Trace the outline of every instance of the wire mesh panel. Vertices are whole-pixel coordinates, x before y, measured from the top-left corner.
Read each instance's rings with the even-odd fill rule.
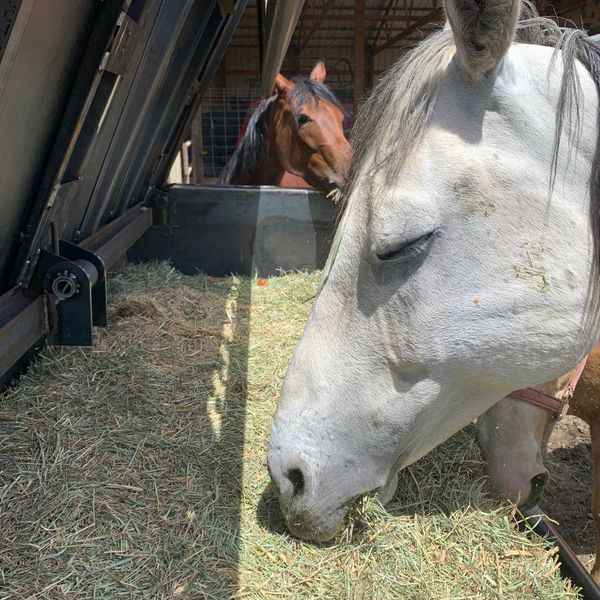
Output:
[[[232,155],[242,135],[248,120],[260,102],[260,90],[256,88],[234,89],[212,88],[206,96],[201,106],[202,120],[203,156],[204,174],[205,178],[219,178],[222,174],[226,164]]]

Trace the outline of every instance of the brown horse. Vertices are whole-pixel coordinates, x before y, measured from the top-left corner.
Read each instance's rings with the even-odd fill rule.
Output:
[[[507,396],[478,419],[478,439],[486,458],[486,469],[492,489],[500,496],[511,500],[522,506],[528,506],[536,503],[548,478],[548,473],[543,464],[547,443],[556,422],[555,414],[548,410]],[[596,527],[596,559],[592,571],[592,578],[600,585],[600,343],[591,352],[573,395],[569,403],[569,413],[578,417],[588,423],[591,433],[594,480],[592,495],[592,512]],[[560,398],[570,377],[570,373],[558,379],[544,384],[536,388],[553,397]]]
[[[342,184],[350,149],[349,143],[345,136],[343,126],[344,112],[341,105],[329,88],[324,83],[326,72],[324,61],[318,61],[308,78],[299,76],[289,80],[279,74],[276,80],[274,94],[261,102],[249,122],[244,136],[226,168],[222,183],[249,185],[280,185],[287,173],[302,179],[315,188],[327,191]]]

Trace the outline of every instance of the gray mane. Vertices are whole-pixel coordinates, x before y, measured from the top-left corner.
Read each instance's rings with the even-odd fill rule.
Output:
[[[354,126],[351,137],[353,152],[349,175],[344,191],[345,200],[350,197],[360,178],[369,178],[385,164],[386,169],[380,172],[387,175],[384,185],[399,172],[404,162],[421,140],[430,120],[436,101],[441,78],[455,51],[453,36],[448,28],[432,34],[391,68],[378,82],[363,105]],[[564,128],[567,124],[571,143],[581,128],[581,89],[576,67],[577,60],[583,64],[595,82],[600,97],[600,44],[592,41],[583,30],[559,27],[553,20],[539,16],[536,10],[527,0],[523,0],[521,18],[517,29],[515,42],[540,45],[556,48],[553,61],[562,60],[563,74],[555,121],[555,139],[552,165],[549,175],[549,193],[551,197],[557,169],[558,153],[562,141]],[[600,130],[591,185],[592,223],[596,245],[597,262],[600,266],[600,159]],[[376,140],[390,140],[385,149],[374,152]]]
[[[452,32],[447,28],[431,35],[392,67],[378,82],[363,105],[354,126],[351,137],[353,152],[351,171],[345,191],[347,196],[354,187],[359,173],[363,174],[367,161],[372,169],[377,169],[387,162],[392,161],[387,170],[391,175],[398,172],[404,161],[418,143],[430,120],[437,97],[440,78],[455,52],[455,47]],[[556,137],[552,173],[555,174],[557,157],[565,121],[576,126],[570,131],[580,131],[580,87],[575,65],[578,60],[586,67],[600,91],[600,45],[590,39],[584,31],[560,27],[551,19],[539,16],[535,8],[527,0],[523,0],[521,18],[516,35],[516,42],[552,47],[556,49],[555,60],[562,56],[564,71],[556,118]],[[373,163],[373,141],[383,138],[392,140],[384,155],[376,156]]]
[[[253,178],[257,175],[264,157],[269,110],[277,95],[275,94],[261,102],[249,121],[243,138],[226,167],[222,180],[226,184],[235,184],[244,177],[249,177]],[[296,77],[291,80],[293,84],[290,96],[290,102],[295,115],[297,118],[306,102],[315,101],[318,105],[320,101],[337,106],[343,113],[343,108],[329,87],[323,84],[305,77]]]

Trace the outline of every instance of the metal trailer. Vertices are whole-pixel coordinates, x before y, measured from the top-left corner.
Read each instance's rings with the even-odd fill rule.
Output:
[[[172,163],[247,4],[247,0],[5,0],[0,5],[0,210],[0,382],[8,382],[26,356],[41,344],[91,345],[93,325],[106,326],[106,274],[147,231],[148,235],[132,255],[141,258],[173,258],[178,266],[193,272],[201,269],[216,274],[232,272],[271,274],[279,268],[312,267],[322,264],[328,249],[322,240],[333,215],[328,203],[316,192],[248,188],[172,187],[164,185]],[[272,89],[303,2],[258,2],[259,26],[256,36],[263,55],[264,89]],[[280,244],[287,232],[293,243]]]
[[[221,275],[229,272],[271,274],[283,269],[321,266],[327,254],[334,210],[319,192],[245,187],[165,186],[169,169],[247,4],[245,0],[4,0],[0,4],[0,343],[0,386],[10,381],[42,344],[91,345],[93,326],[106,326],[106,273],[128,253],[135,259],[170,258],[185,272],[203,270]],[[260,49],[263,95],[271,91],[304,1],[259,0],[257,41]],[[600,598],[594,583],[561,540],[564,572],[584,588],[587,597]]]

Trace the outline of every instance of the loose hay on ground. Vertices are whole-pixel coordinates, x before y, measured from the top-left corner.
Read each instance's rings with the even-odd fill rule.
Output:
[[[317,275],[295,274],[269,280],[265,287],[243,278],[184,277],[165,264],[130,267],[112,281],[110,328],[98,331],[96,347],[88,349],[46,349],[37,363],[0,401],[0,598],[312,598],[316,599],[571,598],[578,595],[558,574],[555,555],[540,541],[529,540],[510,523],[511,507],[492,504],[482,492],[482,463],[473,438],[462,432],[403,474],[396,498],[387,511],[368,499],[337,543],[319,547],[293,540],[286,534],[266,471],[265,453],[270,422],[289,357],[302,330],[317,283]]]

